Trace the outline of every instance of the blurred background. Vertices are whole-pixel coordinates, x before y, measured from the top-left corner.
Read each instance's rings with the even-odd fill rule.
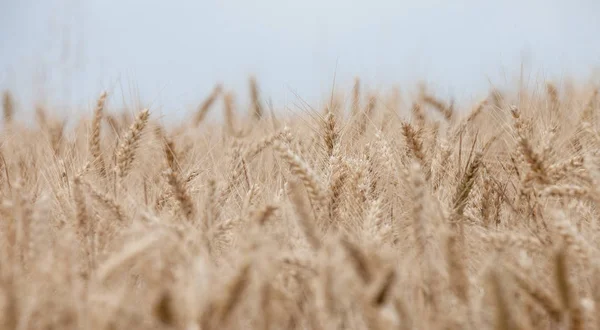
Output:
[[[416,82],[426,81],[439,95],[469,101],[484,94],[490,87],[511,85],[522,75],[528,85],[547,78],[561,82],[563,78],[592,79],[600,60],[600,19],[600,1],[589,0],[457,1],[425,0],[420,1],[386,0],[355,1],[349,0],[175,0],[171,1],[137,0],[1,0],[0,5],[0,88],[13,90],[21,108],[26,109],[36,102],[49,102],[60,106],[63,112],[88,111],[101,91],[106,88],[111,94],[111,106],[147,106],[164,116],[179,118],[188,113],[208,95],[217,81],[237,92],[238,103],[248,99],[248,75],[256,75],[263,98],[272,102],[281,111],[293,109],[301,99],[316,107],[330,94],[335,81],[336,88],[350,90],[354,76],[361,77],[366,90],[395,86],[413,88]]]

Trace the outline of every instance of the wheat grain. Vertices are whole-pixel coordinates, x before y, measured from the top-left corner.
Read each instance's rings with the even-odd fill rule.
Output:
[[[135,156],[135,152],[138,146],[137,144],[141,137],[142,132],[146,125],[149,117],[149,110],[144,108],[138,115],[135,121],[131,126],[128,132],[116,153],[116,160],[117,164],[116,171],[118,177],[122,179],[128,174],[131,169]]]
[[[97,167],[101,176],[106,176],[106,166],[104,160],[102,156],[100,135],[101,131],[101,125],[103,116],[103,112],[106,100],[108,95],[107,92],[103,92],[98,99],[96,107],[94,111],[94,117],[92,123],[92,132],[90,136],[89,144],[90,152],[95,163],[97,163]]]

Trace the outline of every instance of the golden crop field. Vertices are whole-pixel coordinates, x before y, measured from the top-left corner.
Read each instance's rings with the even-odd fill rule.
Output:
[[[48,103],[30,110],[17,107],[18,101],[9,90],[2,95],[3,125],[0,142],[0,317],[3,329],[171,329],[194,330],[241,329],[600,329],[600,210],[600,137],[598,87],[588,84],[559,86],[551,82],[514,92],[490,91],[488,96],[466,108],[438,96],[423,85],[412,94],[394,90],[366,90],[359,79],[347,90],[335,93],[319,106],[293,113],[271,108],[263,99],[255,79],[249,79],[249,90],[233,92],[218,84],[193,114],[179,123],[164,125],[152,109],[112,109],[110,93],[100,93],[95,107],[75,118],[60,118]],[[35,112],[35,125],[17,121],[19,111]],[[243,92],[252,97],[249,105],[238,102]],[[215,112],[224,120],[208,120]]]

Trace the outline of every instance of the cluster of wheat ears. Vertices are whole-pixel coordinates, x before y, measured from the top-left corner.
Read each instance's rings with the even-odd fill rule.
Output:
[[[88,115],[74,119],[72,128],[42,105],[36,108],[36,125],[23,125],[15,120],[15,98],[7,91],[3,97],[4,126],[0,138],[0,321],[3,329],[532,329],[600,329],[600,269],[598,244],[600,240],[600,138],[598,88],[587,85],[558,88],[550,82],[537,89],[505,94],[495,90],[470,109],[460,109],[423,88],[406,98],[401,92],[365,93],[358,79],[348,94],[336,93],[322,107],[287,116],[264,105],[255,80],[250,79],[250,110],[241,115],[234,95],[218,85],[190,118],[176,125],[162,124],[147,108],[120,113],[110,112],[110,95],[103,92]],[[207,113],[221,105],[223,121],[208,121]]]

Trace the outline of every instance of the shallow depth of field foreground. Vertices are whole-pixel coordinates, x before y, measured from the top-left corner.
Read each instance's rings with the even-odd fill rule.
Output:
[[[110,107],[111,94],[100,93],[95,108],[79,118],[57,118],[50,103],[35,109],[36,124],[17,122],[18,101],[7,91],[3,97],[4,124],[0,150],[0,315],[3,329],[556,329],[600,329],[599,224],[600,139],[598,90],[593,85],[558,87],[550,82],[519,93],[492,91],[482,101],[462,110],[423,87],[414,94],[364,89],[358,79],[353,88],[324,101],[322,106],[293,113],[270,108],[252,79],[248,90],[232,92],[218,85],[192,115],[181,123],[165,125],[151,109],[129,109],[122,113]],[[237,102],[242,92],[252,96],[251,105]]]

